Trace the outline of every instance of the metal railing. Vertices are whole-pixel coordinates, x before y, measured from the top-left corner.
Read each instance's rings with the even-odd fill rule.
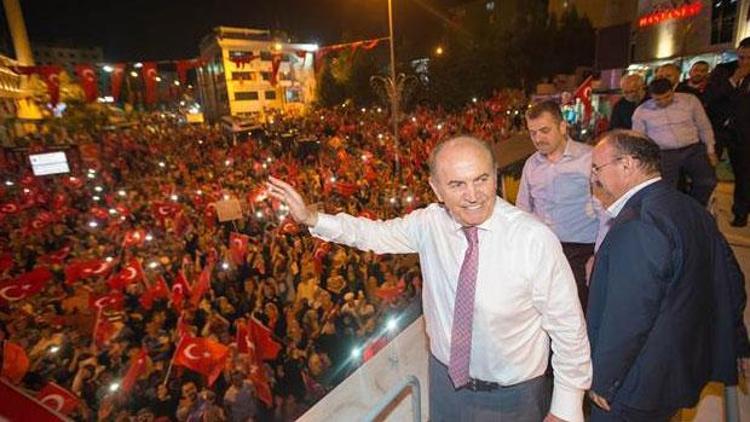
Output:
[[[369,422],[374,422],[386,408],[398,398],[407,387],[411,387],[412,391],[413,422],[421,422],[421,396],[420,383],[417,377],[413,375],[409,375],[399,384],[390,389],[371,409],[364,417],[362,421]]]

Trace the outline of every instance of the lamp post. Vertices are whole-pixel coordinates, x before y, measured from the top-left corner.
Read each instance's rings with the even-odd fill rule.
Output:
[[[391,106],[393,133],[395,164],[395,170],[398,176],[400,166],[399,157],[398,120],[400,96],[396,86],[396,69],[394,39],[392,4],[392,0],[388,0],[388,13],[389,35],[390,57],[390,75],[392,87]]]

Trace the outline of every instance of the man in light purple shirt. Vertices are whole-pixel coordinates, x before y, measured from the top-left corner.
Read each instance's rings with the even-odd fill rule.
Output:
[[[525,163],[522,174],[516,204],[518,208],[533,214],[548,226],[560,240],[565,255],[575,276],[579,298],[583,309],[586,309],[588,292],[585,267],[587,261],[593,256],[594,246],[599,228],[599,208],[592,197],[589,181],[590,175],[592,146],[571,140],[567,134],[567,124],[563,119],[559,105],[552,101],[543,101],[532,106],[526,113],[527,126],[532,141],[537,150]]]
[[[672,83],[665,78],[653,80],[648,86],[652,98],[637,108],[633,116],[633,129],[653,139],[661,150],[662,178],[668,183],[677,187],[682,173],[689,178],[690,187],[686,192],[705,206],[708,202],[717,182],[713,167],[718,161],[715,151],[715,142],[713,130],[710,122],[699,99],[692,94],[674,93]]]

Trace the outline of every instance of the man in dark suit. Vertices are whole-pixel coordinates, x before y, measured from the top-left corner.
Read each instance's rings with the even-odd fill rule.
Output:
[[[737,52],[738,60],[718,65],[711,74],[704,95],[704,101],[716,136],[717,154],[722,147],[727,147],[731,164],[735,175],[735,185],[733,207],[734,220],[730,224],[737,227],[747,226],[750,209],[750,36],[740,42]]]
[[[635,131],[615,130],[604,135],[592,153],[592,182],[594,190],[613,219],[610,229],[596,254],[591,280],[587,319],[593,366],[593,381],[589,396],[597,406],[593,408],[591,421],[667,421],[681,408],[695,405],[705,384],[712,380],[734,385],[738,380],[738,363],[744,372],[749,370],[750,345],[742,318],[746,300],[743,275],[731,250],[709,213],[700,204],[660,180],[660,148],[651,140]]]

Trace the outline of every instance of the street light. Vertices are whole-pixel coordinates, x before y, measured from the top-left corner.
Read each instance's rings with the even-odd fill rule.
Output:
[[[441,56],[444,52],[442,46],[438,46],[435,50],[435,54],[438,56]]]
[[[393,20],[392,4],[392,0],[388,0],[388,12],[389,34],[391,83],[393,84],[394,91],[394,95],[391,96],[393,136],[394,143],[395,167],[397,174],[399,170],[399,149],[398,126],[399,103],[400,99],[396,92],[396,81],[395,56]]]

